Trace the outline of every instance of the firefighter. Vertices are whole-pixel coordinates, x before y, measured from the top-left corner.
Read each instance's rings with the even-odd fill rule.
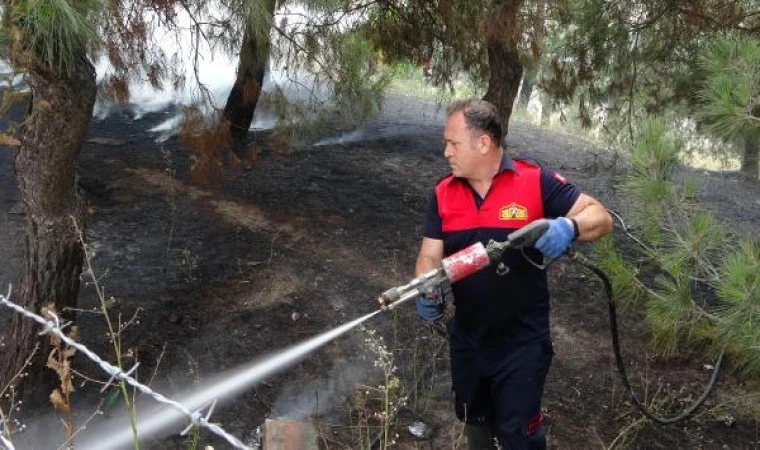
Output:
[[[508,252],[503,258],[510,271],[501,277],[492,266],[451,285],[456,312],[447,325],[450,340],[452,387],[457,417],[465,422],[465,433],[469,450],[492,449],[496,442],[504,449],[544,449],[546,445],[541,402],[545,380],[553,355],[549,321],[550,306],[546,272],[527,260],[540,264],[543,257],[554,258],[561,256],[575,240],[592,241],[612,231],[612,218],[600,202],[585,194],[559,174],[507,155],[502,146],[502,130],[497,109],[487,101],[472,99],[455,103],[449,109],[445,129],[445,155],[452,172],[438,182],[429,202],[421,248],[416,263],[417,277],[440,266],[442,258],[479,241],[485,244],[491,239],[502,242],[513,231],[539,218],[551,219],[549,228],[530,250]],[[440,288],[416,298],[417,313],[426,321],[436,321],[442,317],[446,303]]]

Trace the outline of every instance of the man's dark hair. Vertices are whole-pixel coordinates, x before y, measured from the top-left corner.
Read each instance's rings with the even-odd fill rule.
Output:
[[[458,112],[462,112],[468,128],[475,129],[486,133],[492,138],[497,146],[501,145],[503,131],[497,110],[495,106],[489,102],[479,99],[468,99],[455,102],[448,109],[448,118]]]

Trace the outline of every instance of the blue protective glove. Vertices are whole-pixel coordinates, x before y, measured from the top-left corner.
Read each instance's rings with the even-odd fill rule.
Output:
[[[566,252],[574,238],[574,226],[572,221],[565,217],[560,217],[549,221],[549,228],[536,242],[534,247],[546,256],[550,258],[557,258]]]
[[[416,307],[418,315],[425,321],[433,322],[439,320],[443,315],[446,305],[446,303],[442,288],[439,284],[430,291],[430,292],[419,295],[416,299]]]

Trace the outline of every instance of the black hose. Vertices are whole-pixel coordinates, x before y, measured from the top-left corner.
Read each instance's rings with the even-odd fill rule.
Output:
[[[576,252],[570,257],[596,274],[603,282],[608,301],[608,308],[611,334],[617,369],[631,400],[647,418],[663,426],[675,424],[688,418],[703,404],[716,384],[725,352],[725,347],[721,351],[713,368],[711,376],[701,396],[682,412],[676,416],[668,417],[661,417],[651,413],[641,401],[632,387],[628,379],[620,348],[616,308],[613,297],[612,285],[606,274],[581,253]]]

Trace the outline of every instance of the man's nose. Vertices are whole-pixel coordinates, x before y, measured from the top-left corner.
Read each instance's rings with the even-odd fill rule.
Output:
[[[444,151],[444,156],[447,158],[453,156],[453,149],[451,145],[450,144],[446,144]]]

